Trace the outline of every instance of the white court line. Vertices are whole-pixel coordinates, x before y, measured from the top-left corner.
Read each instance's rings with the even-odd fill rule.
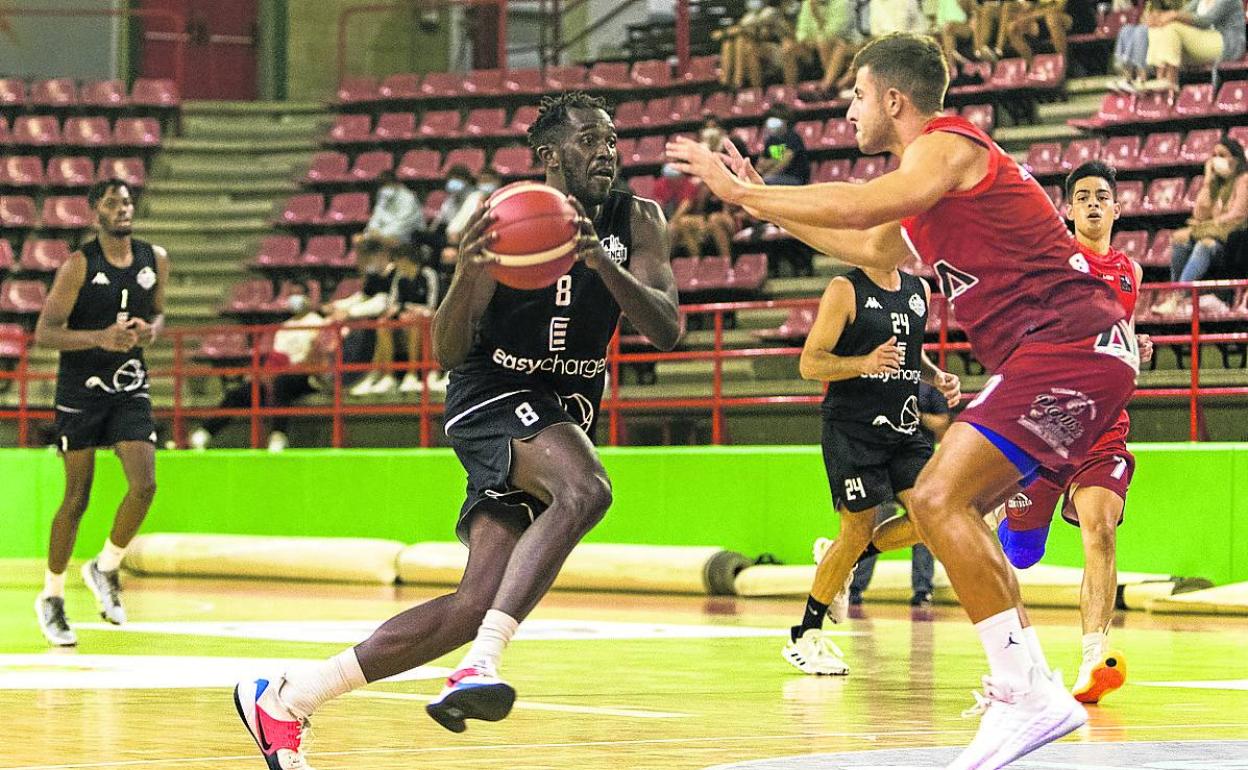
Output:
[[[451,752],[462,753],[503,750],[580,748],[620,746],[750,742],[761,741],[787,741],[826,738],[856,738],[878,740],[882,735],[887,737],[973,734],[976,727],[962,728],[937,728],[886,732],[840,732],[773,735],[723,736],[527,744],[462,745],[437,747],[369,749],[327,752],[312,750],[313,757],[347,757],[371,755],[409,755]],[[0,767],[0,770],[77,770],[97,768],[163,766],[179,764],[257,761],[254,752],[246,755],[235,755],[170,758],[67,764],[15,766]],[[1084,728],[1091,733],[1104,732],[1117,735],[1125,731],[1167,731],[1226,728],[1243,728],[1243,722],[1228,723],[1142,725],[1138,726],[1115,726]],[[950,748],[950,746],[910,747],[924,749]],[[1204,742],[1206,739],[1169,742],[1174,743]]]
[[[1240,679],[1238,680],[1207,680],[1160,682],[1144,682],[1132,683],[1141,686],[1171,688],[1204,689],[1235,690],[1248,690],[1248,679]]]
[[[515,708],[541,711],[588,714],[643,719],[666,719],[688,717],[692,715],[684,713],[651,711],[645,710],[583,706],[526,701],[521,700],[515,703]],[[354,697],[389,700],[421,701],[426,702],[434,699],[435,695],[360,690],[349,694]]]

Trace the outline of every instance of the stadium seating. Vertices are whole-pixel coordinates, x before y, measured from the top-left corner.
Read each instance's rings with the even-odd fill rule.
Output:
[[[300,241],[296,236],[276,235],[270,235],[262,239],[261,244],[252,261],[253,265],[260,268],[284,268],[297,266],[300,261]]]
[[[318,235],[310,238],[306,247],[299,257],[299,262],[306,266],[313,267],[344,267],[350,264],[346,259],[347,255],[347,243],[345,237],[337,235]]]
[[[26,347],[25,338],[25,331],[20,324],[6,323],[0,323],[0,358],[11,359],[19,358],[23,353]]]
[[[424,181],[438,179],[441,163],[440,155],[436,150],[422,149],[414,149],[404,154],[396,170],[396,176],[399,180],[408,181]]]
[[[36,209],[34,201],[31,197],[22,195],[5,195],[0,197],[0,228],[11,229],[30,229],[36,225],[37,219]]]
[[[57,239],[38,239],[30,238],[24,243],[20,260],[20,265],[24,271],[32,272],[53,273],[69,258],[71,251],[69,246],[65,241]]]
[[[48,147],[62,143],[60,126],[56,118],[48,115],[21,115],[14,121],[11,134],[11,142],[20,147]]]
[[[114,127],[113,142],[119,147],[153,148],[159,146],[162,140],[162,134],[159,122],[152,118],[119,118]]]
[[[12,244],[6,239],[0,238],[0,272],[7,272],[13,269],[16,263]]]
[[[420,89],[421,75],[412,73],[399,73],[386,76],[377,87],[375,97],[384,101],[404,102],[418,100],[422,94]],[[355,87],[356,83],[352,81],[347,84],[349,88]],[[370,100],[372,96],[359,99],[364,102]],[[361,83],[357,85],[363,86],[365,84]],[[365,93],[362,89],[361,96]]]
[[[349,192],[334,195],[330,201],[320,221],[321,224],[336,226],[353,226],[362,225],[369,220],[371,213],[371,205],[368,193]]]
[[[76,85],[73,79],[67,78],[53,78],[44,80],[36,81],[32,84],[26,102],[33,107],[68,109],[78,105],[78,94]]]
[[[350,178],[350,160],[345,153],[331,151],[317,153],[313,158],[304,178],[305,183],[312,184],[337,184],[346,181]]]
[[[0,185],[13,188],[36,188],[44,186],[46,182],[43,166],[38,157],[26,155],[8,156],[0,158]]]
[[[0,283],[0,312],[23,315],[34,315],[39,313],[42,308],[47,296],[47,286],[40,280],[31,280],[9,279]]]
[[[50,187],[66,189],[87,188],[94,180],[95,176],[93,164],[89,158],[80,156],[58,156],[50,159],[47,166],[46,179],[47,183]]]
[[[130,101],[125,89],[125,83],[119,80],[88,81],[82,88],[80,95],[80,104],[86,107],[94,109],[120,109],[129,106]]]
[[[372,135],[373,140],[384,143],[389,142],[405,142],[413,140],[417,137],[415,114],[408,112],[399,113],[384,113],[379,117]]]
[[[137,78],[132,87],[130,100],[132,105],[138,107],[169,109],[178,109],[181,105],[181,99],[176,84],[170,79]]]
[[[384,172],[393,170],[393,156],[387,151],[372,151],[360,154],[356,159],[350,171],[350,179],[355,182],[373,182],[378,176]]]
[[[146,168],[141,158],[125,157],[104,157],[99,162],[96,175],[97,180],[116,178],[123,180],[132,188],[143,188],[146,184]]]
[[[80,230],[88,228],[93,224],[94,218],[84,196],[50,196],[44,199],[40,221],[40,225],[43,229],[52,230]]]
[[[62,139],[64,143],[72,147],[93,148],[109,146],[114,142],[113,132],[107,119],[102,117],[70,117],[65,122],[62,133]]]

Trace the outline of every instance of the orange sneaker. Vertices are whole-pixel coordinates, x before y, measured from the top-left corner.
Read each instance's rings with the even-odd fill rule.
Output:
[[[1072,693],[1079,702],[1087,704],[1096,704],[1107,695],[1121,687],[1126,682],[1127,668],[1125,658],[1120,651],[1110,650],[1097,660],[1084,662],[1081,666]]]

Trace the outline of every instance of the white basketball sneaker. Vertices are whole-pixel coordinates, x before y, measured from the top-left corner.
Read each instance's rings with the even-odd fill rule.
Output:
[[[1065,688],[1058,672],[1046,673],[1037,665],[1030,672],[1029,690],[1022,691],[1000,684],[988,677],[983,678],[984,694],[975,693],[976,706],[963,713],[963,717],[981,716],[980,727],[972,743],[948,766],[946,770],[996,770],[1041,747],[1062,737],[1086,723],[1087,713]]]
[[[834,624],[840,624],[845,622],[849,614],[850,590],[855,574],[855,569],[851,568],[843,586],[834,597],[827,610],[827,616]]]
[[[808,629],[800,638],[786,644],[782,651],[783,658],[800,671],[806,674],[843,676],[849,674],[849,667],[843,659],[843,653],[826,632],[816,629]]]

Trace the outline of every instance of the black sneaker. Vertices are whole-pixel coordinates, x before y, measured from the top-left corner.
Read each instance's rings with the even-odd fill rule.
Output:
[[[126,614],[120,599],[121,589],[119,579],[119,570],[106,572],[98,569],[96,560],[94,559],[82,566],[81,573],[85,583],[95,597],[102,618],[113,625],[123,625],[126,621]]]
[[[932,598],[932,594],[929,592],[922,592],[913,594],[910,604],[913,607],[931,607],[933,603]]]
[[[60,597],[46,596],[41,595],[36,599],[35,608],[41,632],[50,644],[60,647],[67,647],[76,646],[77,642],[76,635],[68,623],[64,608],[64,599]]]

